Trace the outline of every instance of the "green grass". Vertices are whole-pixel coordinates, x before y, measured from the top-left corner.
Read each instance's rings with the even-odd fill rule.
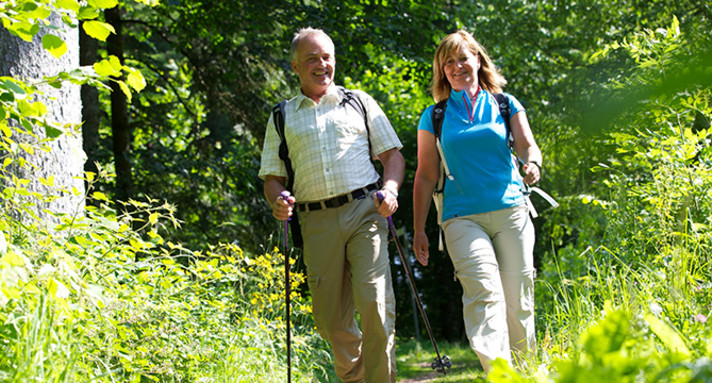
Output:
[[[436,359],[436,354],[432,345],[428,340],[417,341],[413,339],[399,339],[396,344],[398,381],[462,382],[484,381],[484,373],[475,354],[467,344],[457,343],[437,343],[441,357],[448,356],[452,364],[451,368],[444,374],[437,372],[431,368],[431,363]]]

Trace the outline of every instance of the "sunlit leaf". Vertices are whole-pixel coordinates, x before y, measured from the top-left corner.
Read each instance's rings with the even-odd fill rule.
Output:
[[[99,21],[85,21],[82,25],[86,33],[90,36],[101,41],[106,41],[107,37],[112,33],[116,33],[114,27],[110,24]]]
[[[130,103],[132,99],[132,95],[130,89],[127,84],[123,81],[119,81],[117,82],[120,88],[123,92],[127,98],[128,102]]]
[[[115,56],[112,55],[107,59],[102,60],[94,64],[93,67],[96,73],[100,76],[112,76],[117,77],[121,75],[122,66],[119,59]]]
[[[24,257],[14,251],[10,250],[0,259],[0,264],[12,266],[24,266],[26,262]]]
[[[67,47],[65,43],[62,39],[57,36],[50,34],[45,34],[42,38],[42,45],[45,50],[49,51],[50,54],[56,58],[59,58],[67,52]]]
[[[87,3],[91,6],[95,8],[108,9],[112,8],[118,5],[118,1],[116,0],[88,0]]]
[[[103,193],[98,191],[96,191],[92,193],[92,198],[96,200],[99,200],[108,201],[108,200],[107,196]]]
[[[139,92],[145,88],[146,84],[145,78],[143,76],[140,71],[136,70],[131,70],[127,77],[127,82],[135,91]]]
[[[660,339],[666,347],[672,351],[680,354],[688,358],[691,354],[689,349],[680,335],[677,330],[652,314],[647,314],[644,316],[650,327],[650,328]]]
[[[56,278],[51,278],[49,282],[49,290],[52,296],[58,299],[67,299],[70,293],[68,288],[61,282],[55,279]]]
[[[32,38],[40,31],[39,25],[23,21],[24,22],[19,22],[12,25],[8,28],[9,31],[25,41],[30,42],[32,41]]]
[[[53,186],[55,181],[54,176],[55,175],[50,175],[48,178],[40,177],[39,180],[42,185],[49,186]]]
[[[55,6],[59,8],[62,8],[70,10],[74,12],[78,12],[80,8],[80,4],[75,0],[56,0],[55,2]]]

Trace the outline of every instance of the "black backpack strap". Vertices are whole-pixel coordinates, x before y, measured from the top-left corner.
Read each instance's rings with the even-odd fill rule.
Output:
[[[431,113],[431,119],[433,127],[433,132],[436,139],[436,144],[440,140],[445,113],[447,105],[448,99],[444,99],[436,103]],[[445,176],[446,170],[444,160],[440,158],[440,152],[438,156],[440,160],[440,172],[434,193],[444,193]],[[438,233],[438,249],[447,253],[447,250],[444,244],[445,242],[444,233],[440,222]]]
[[[344,106],[347,104],[354,108],[363,118],[367,134],[367,138],[369,154],[369,158],[375,169],[376,166],[371,155],[372,151],[372,145],[370,139],[370,126],[367,111],[363,102],[358,95],[358,94],[342,86],[337,86],[338,93],[342,98],[340,105]],[[380,185],[380,179],[379,182]]]
[[[294,175],[291,159],[289,157],[289,151],[285,134],[285,114],[284,109],[287,101],[282,101],[273,107],[273,121],[278,135],[280,139],[279,154],[279,158],[284,162],[287,173],[287,183],[286,188],[291,192],[293,191]]]
[[[436,139],[440,139],[444,117],[448,99],[444,99],[437,103],[434,107],[431,116],[433,127],[434,134]]]
[[[273,121],[278,135],[280,139],[279,154],[279,158],[284,162],[287,173],[287,183],[286,188],[293,196],[294,178],[294,173],[291,160],[289,157],[289,152],[285,132],[285,109],[286,101],[282,101],[273,107]],[[300,227],[298,214],[295,209],[293,214],[289,222],[292,239],[294,248],[303,248],[303,240]]]
[[[508,147],[513,148],[514,141],[513,136],[511,132],[510,125],[511,111],[508,97],[501,93],[493,93],[499,108],[500,115],[503,117],[505,125]]]

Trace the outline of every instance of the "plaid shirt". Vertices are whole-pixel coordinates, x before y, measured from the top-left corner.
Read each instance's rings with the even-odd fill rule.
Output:
[[[285,108],[285,134],[295,175],[294,194],[299,202],[307,202],[320,201],[344,194],[377,181],[379,176],[370,161],[369,156],[375,157],[379,154],[393,148],[401,149],[402,145],[390,123],[382,110],[372,97],[362,91],[354,91],[363,103],[369,119],[370,137],[372,153],[368,152],[369,139],[363,118],[355,108],[348,104],[339,105],[342,99],[338,94],[336,86],[332,85],[318,104],[301,93],[297,96],[287,101]],[[259,175],[263,180],[267,175],[287,177],[286,167],[279,157],[280,138],[276,131],[272,114],[267,125]]]

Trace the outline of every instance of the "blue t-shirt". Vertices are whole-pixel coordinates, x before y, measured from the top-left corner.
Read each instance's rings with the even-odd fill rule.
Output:
[[[524,204],[523,184],[516,160],[512,155],[507,143],[506,128],[495,98],[487,90],[481,89],[475,101],[473,117],[470,121],[472,105],[465,91],[451,91],[445,113],[441,135],[441,142],[449,170],[454,180],[445,179],[443,210],[443,221],[451,218],[494,211]],[[418,129],[433,133],[432,116],[433,104],[422,113]],[[509,103],[512,116],[524,109],[517,99],[506,93]]]

